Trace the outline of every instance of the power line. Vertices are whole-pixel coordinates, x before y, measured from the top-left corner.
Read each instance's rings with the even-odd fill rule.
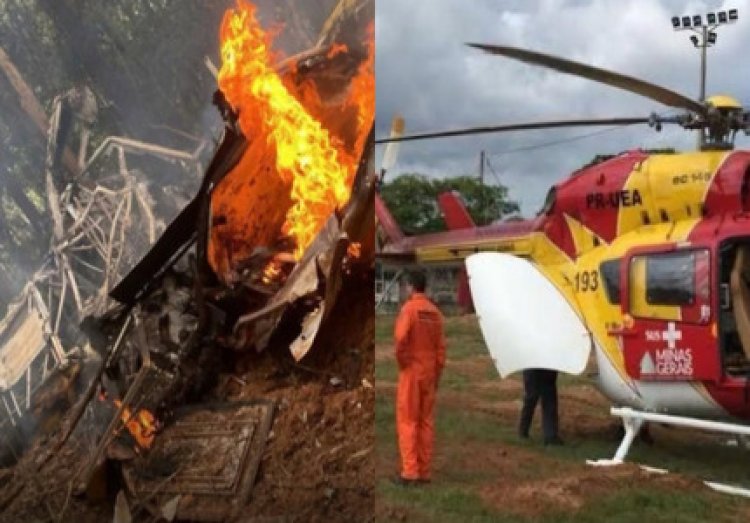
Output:
[[[502,155],[539,149],[549,147],[581,140],[606,133],[621,129],[630,125],[619,125],[621,126],[610,127],[587,133],[566,138],[524,146],[497,152],[488,153],[489,156],[502,156]]]
[[[487,153],[490,156],[502,156],[502,155],[544,148],[586,139],[595,136],[618,130],[640,124],[623,124],[615,126],[608,127],[587,133],[561,139],[524,146],[503,151]],[[655,115],[659,118],[665,119],[680,113],[676,110],[670,110],[660,115]]]

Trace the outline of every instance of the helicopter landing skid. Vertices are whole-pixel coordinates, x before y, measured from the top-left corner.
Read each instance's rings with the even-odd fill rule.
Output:
[[[750,435],[750,426],[724,422],[719,422],[693,418],[639,411],[626,407],[611,407],[611,414],[622,418],[625,431],[623,438],[612,459],[587,460],[588,465],[599,467],[614,466],[622,464],[636,436],[645,422],[656,422],[671,425],[687,427],[717,432],[723,432],[738,435]],[[705,485],[714,490],[719,492],[746,497],[750,497],[750,489],[711,481],[702,481]],[[670,472],[666,469],[656,468],[643,465],[638,465],[645,471],[651,473],[665,474]]]

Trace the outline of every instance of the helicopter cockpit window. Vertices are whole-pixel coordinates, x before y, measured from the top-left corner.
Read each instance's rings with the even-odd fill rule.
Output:
[[[677,252],[664,254],[648,256],[646,260],[646,298],[648,303],[652,305],[672,305],[676,306],[693,305],[695,298],[695,252]]]
[[[633,257],[629,269],[630,312],[637,317],[703,323],[710,319],[710,285],[709,264],[710,256],[708,250],[687,250],[674,252],[638,255]]]
[[[622,259],[618,258],[619,259],[609,260],[600,264],[600,272],[605,285],[605,289],[608,300],[611,304],[619,304],[621,299],[620,274],[620,267]]]

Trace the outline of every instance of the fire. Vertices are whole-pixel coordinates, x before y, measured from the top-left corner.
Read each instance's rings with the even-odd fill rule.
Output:
[[[352,258],[359,258],[361,255],[361,243],[359,242],[353,242],[348,246],[347,251],[347,255]]]
[[[328,52],[327,55],[327,59],[331,59],[342,53],[346,53],[348,50],[347,46],[344,44],[334,44]]]
[[[122,410],[121,419],[125,426],[141,448],[147,449],[151,447],[156,433],[156,420],[153,414],[149,410],[141,409],[133,416],[130,408],[126,407]],[[113,403],[116,408],[120,409],[122,405],[121,401],[116,399]]]
[[[335,209],[343,207],[348,200],[356,168],[356,160],[361,152],[367,133],[359,131],[355,151],[345,151],[340,139],[333,137],[288,89],[274,68],[268,38],[255,17],[255,7],[243,0],[238,0],[237,8],[228,10],[221,26],[221,46],[222,66],[218,76],[219,86],[232,106],[239,111],[240,127],[251,142],[262,141],[264,147],[274,151],[275,173],[282,182],[290,187],[290,205],[284,216],[281,232],[295,240],[294,256],[298,260]],[[374,75],[372,71],[373,60],[371,55],[362,65],[360,72],[352,82],[351,97],[358,108],[360,131],[366,118],[371,123],[374,111]],[[346,52],[345,48],[334,46],[333,53]],[[369,104],[369,109],[362,108]]]
[[[262,278],[262,282],[267,285],[273,282],[280,276],[282,272],[281,264],[278,260],[273,260],[268,263],[264,269]]]
[[[375,55],[374,22],[371,22],[368,27],[368,35],[367,46],[368,52],[366,60],[360,66],[357,75],[352,81],[351,94],[351,98],[357,106],[358,111],[358,123],[360,131],[355,148],[359,156],[363,150],[367,136],[367,132],[361,132],[367,129],[372,124],[375,107],[375,90],[374,59]]]

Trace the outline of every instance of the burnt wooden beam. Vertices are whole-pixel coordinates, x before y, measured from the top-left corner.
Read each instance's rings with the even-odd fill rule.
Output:
[[[49,124],[47,115],[33,91],[26,82],[4,49],[0,46],[0,68],[18,95],[20,104],[26,113],[46,140]],[[70,173],[77,177],[80,171],[76,157],[69,148],[65,148],[63,155],[63,163]]]

